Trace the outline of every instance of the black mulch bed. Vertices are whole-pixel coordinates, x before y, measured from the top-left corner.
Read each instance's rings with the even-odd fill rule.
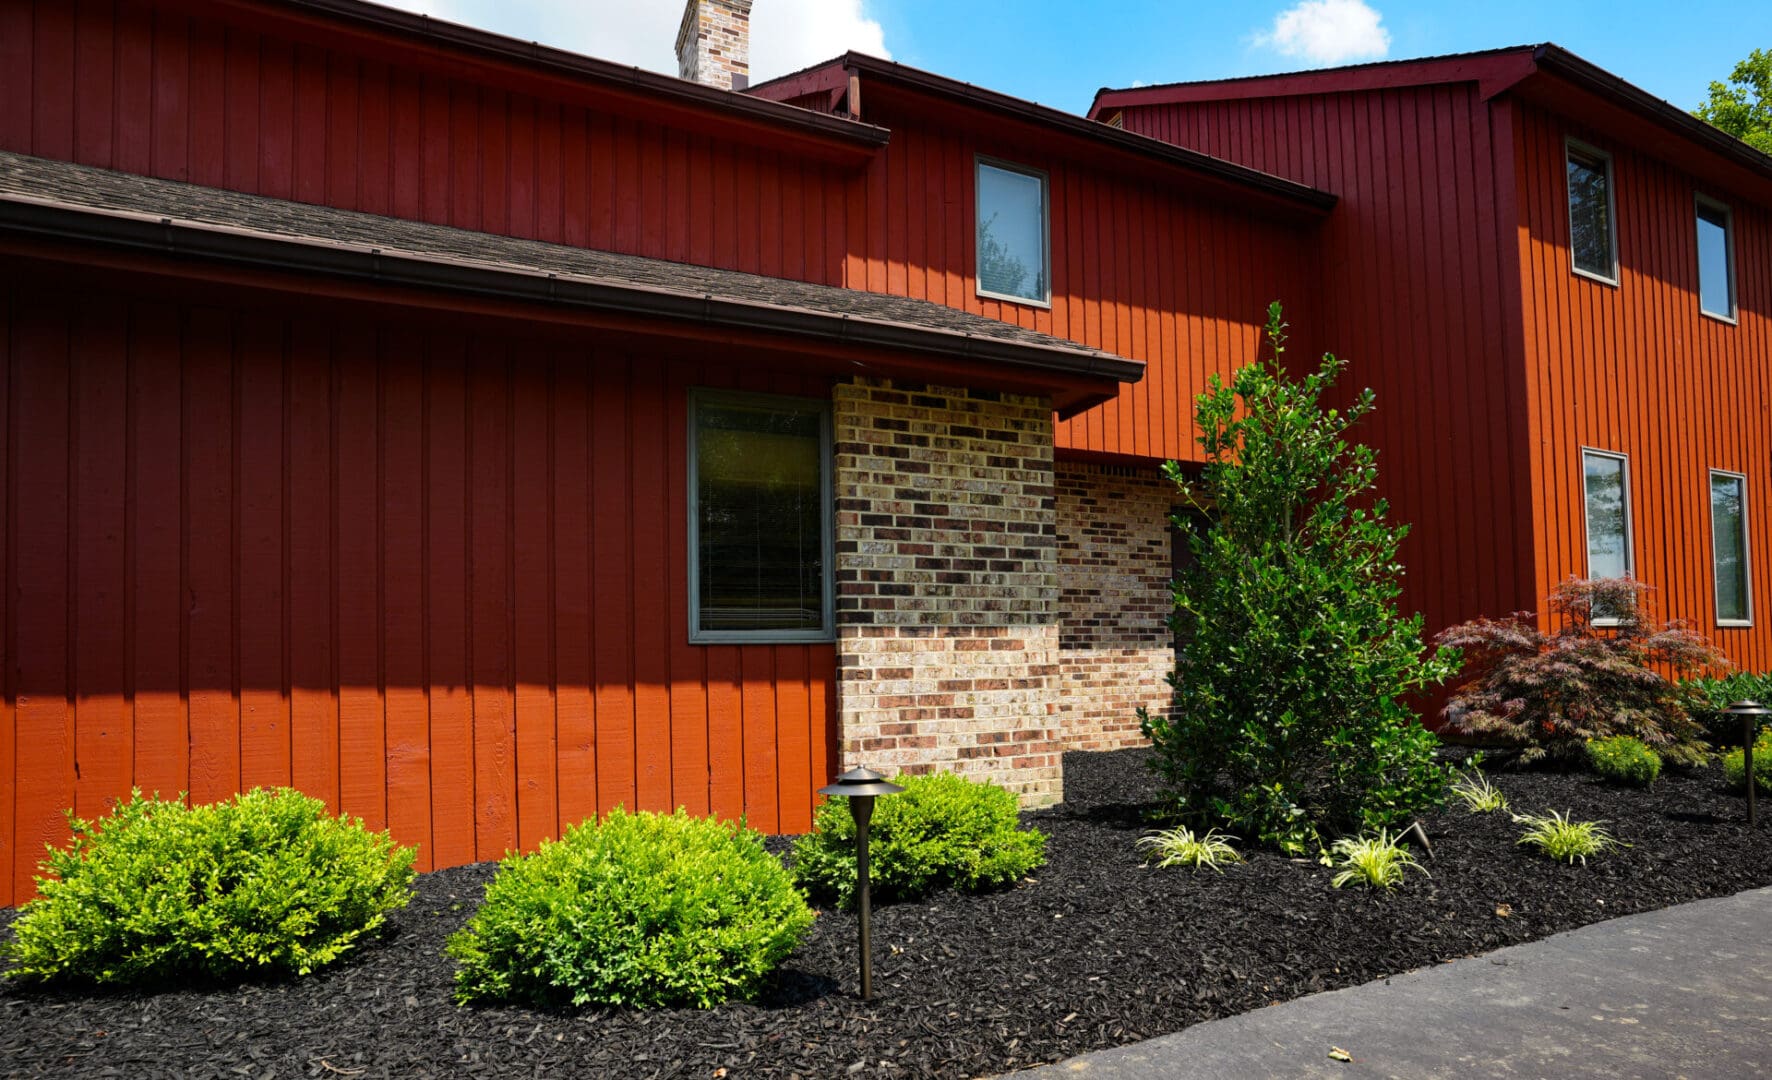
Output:
[[[865,1005],[853,995],[855,922],[843,913],[825,912],[764,1002],[699,1011],[545,1013],[522,1008],[459,1008],[450,1002],[451,964],[440,952],[444,939],[468,917],[492,868],[481,865],[427,874],[390,936],[345,966],[299,982],[95,997],[0,990],[0,1071],[7,1075],[159,1077],[792,1077],[992,1075],[1165,1033],[1313,992],[1344,987],[1618,916],[1772,883],[1772,822],[1753,835],[1740,822],[1744,800],[1723,793],[1718,772],[1664,777],[1650,793],[1619,791],[1581,775],[1501,774],[1497,781],[1518,810],[1564,809],[1581,818],[1604,818],[1630,847],[1583,866],[1564,867],[1515,847],[1518,830],[1506,817],[1449,809],[1426,822],[1438,858],[1392,896],[1330,888],[1327,868],[1263,853],[1223,873],[1147,869],[1132,846],[1154,788],[1140,751],[1066,756],[1067,805],[1027,816],[1050,834],[1049,863],[1030,884],[984,898],[950,895],[876,911],[876,1001]]]

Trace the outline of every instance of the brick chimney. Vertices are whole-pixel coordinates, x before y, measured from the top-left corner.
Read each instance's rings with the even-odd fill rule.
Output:
[[[687,80],[726,90],[745,90],[749,82],[749,26],[752,0],[688,0],[679,31],[677,42],[680,76]]]

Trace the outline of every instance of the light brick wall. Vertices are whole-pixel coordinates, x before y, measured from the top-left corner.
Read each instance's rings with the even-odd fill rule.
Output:
[[[1165,621],[1170,611],[1171,541],[1167,518],[1176,496],[1175,487],[1153,467],[1104,466],[1060,460],[1055,471],[1061,627],[1059,649],[1060,687],[1058,714],[1061,742],[1065,750],[1109,750],[1144,744],[1136,713],[1141,705],[1158,712],[1169,707],[1170,690],[1164,678],[1173,667],[1172,639]]]
[[[1059,648],[1057,554],[1051,406],[1046,399],[858,379],[833,391],[837,510],[836,539],[838,706],[843,768],[863,763],[888,772],[951,771],[995,782],[1020,794],[1024,805],[1044,805],[1062,798],[1061,749],[1055,728]]]
[[[745,89],[749,78],[749,23],[753,0],[688,0],[676,42],[680,76],[687,80],[727,90]]]

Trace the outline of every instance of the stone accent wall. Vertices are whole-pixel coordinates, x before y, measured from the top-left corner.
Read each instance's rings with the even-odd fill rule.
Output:
[[[1025,805],[1045,805],[1061,798],[1061,749],[1055,728],[1059,647],[1056,519],[1053,495],[1053,430],[1049,400],[859,378],[834,390],[838,707],[843,768],[863,763],[888,772],[950,771],[987,779],[1017,792]]]
[[[1170,611],[1171,541],[1167,518],[1176,496],[1175,487],[1153,467],[1104,466],[1060,460],[1055,472],[1060,600],[1060,692],[1058,710],[1062,746],[1067,750],[1109,750],[1144,744],[1135,711],[1141,706],[1160,711],[1169,706],[1170,690],[1164,678],[1173,667],[1172,638],[1165,621]]]
[[[682,19],[677,40],[677,53],[680,76],[686,80],[726,90],[747,89],[749,77],[749,21],[753,0],[689,0]]]

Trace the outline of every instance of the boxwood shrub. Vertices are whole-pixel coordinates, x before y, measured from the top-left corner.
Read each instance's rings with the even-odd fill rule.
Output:
[[[878,799],[870,828],[870,878],[873,897],[883,902],[914,899],[944,886],[977,892],[1011,884],[1044,863],[1045,834],[1018,828],[1018,803],[1014,794],[997,786],[944,773],[899,777],[894,780],[905,787],[904,793]],[[846,799],[831,799],[815,813],[815,831],[797,840],[794,850],[794,875],[814,896],[853,905],[856,878],[855,829]]]
[[[456,998],[461,1002],[510,1000],[549,1006],[613,1005],[643,1007],[689,1005],[705,1008],[755,995],[813,922],[814,916],[777,857],[765,850],[760,835],[735,824],[686,814],[628,813],[618,808],[601,821],[587,821],[531,853],[506,856],[486,890],[484,902],[465,927],[450,938],[446,951],[457,961]]]
[[[1754,772],[1757,792],[1772,793],[1772,729],[1766,729],[1759,734],[1754,743]],[[1725,753],[1723,757],[1723,765],[1726,784],[1731,791],[1745,791],[1745,756],[1742,750],[1738,747]]]
[[[24,905],[14,925],[15,940],[4,948],[10,977],[23,981],[137,985],[189,980],[216,981],[263,975],[305,974],[336,960],[382,926],[389,913],[409,903],[414,853],[356,820],[331,816],[322,802],[292,790],[257,790],[211,805],[192,807],[135,793],[109,816],[88,822],[70,815],[72,844],[49,854],[36,898]]]
[[[1590,766],[1603,778],[1614,783],[1632,786],[1647,787],[1659,777],[1662,766],[1661,756],[1640,740],[1628,735],[1590,740],[1587,744]]]

